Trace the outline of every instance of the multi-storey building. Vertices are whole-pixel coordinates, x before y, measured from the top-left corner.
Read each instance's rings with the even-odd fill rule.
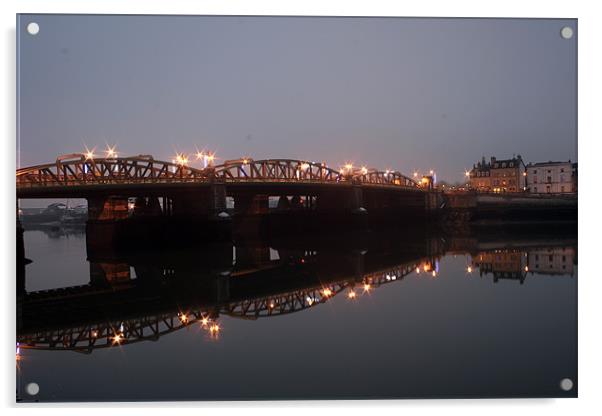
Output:
[[[486,192],[490,192],[491,190],[490,164],[486,162],[484,156],[481,162],[476,163],[478,164],[473,165],[473,169],[469,172],[470,184],[470,188],[474,189],[478,191]]]
[[[510,159],[499,160],[492,156],[490,162],[486,162],[484,157],[480,163],[475,164],[469,174],[471,188],[481,191],[494,192],[523,192],[525,189],[525,166],[520,155],[518,155]]]
[[[531,193],[575,193],[577,189],[576,186],[576,167],[570,160],[566,162],[555,162],[529,163],[526,168],[527,177],[527,191]]]
[[[523,281],[528,270],[527,263],[527,259],[522,251],[516,250],[494,250],[481,252],[472,258],[472,266],[478,268],[481,276],[491,273],[495,282],[501,279],[506,279]]]
[[[528,254],[528,268],[530,272],[551,275],[574,275],[574,265],[576,262],[576,252],[574,247],[558,247],[556,248],[547,248],[531,250]]]
[[[576,194],[577,193],[578,175],[578,167],[577,163],[573,163],[572,166],[572,174],[573,190]]]

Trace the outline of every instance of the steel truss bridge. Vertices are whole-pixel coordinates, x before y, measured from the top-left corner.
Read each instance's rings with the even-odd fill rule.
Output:
[[[209,306],[205,308],[187,310],[176,313],[164,313],[128,319],[96,323],[18,335],[17,340],[23,349],[63,351],[72,351],[90,354],[93,350],[131,344],[149,340],[154,340],[184,328],[200,328],[208,331],[209,336],[218,337],[217,317],[221,314],[237,318],[255,320],[259,318],[274,317],[302,311],[315,307],[328,301],[340,293],[375,289],[385,284],[401,280],[417,268],[420,262],[411,262],[364,275],[360,282],[353,280],[343,280],[313,287],[294,290],[269,296],[264,296]],[[28,294],[39,300],[45,297],[56,297],[56,291],[51,290],[37,293]],[[73,292],[60,289],[61,294]]]
[[[53,163],[18,169],[16,173],[17,193],[23,197],[35,190],[63,189],[67,188],[90,189],[96,186],[115,187],[126,185],[166,185],[218,183],[292,183],[372,185],[376,186],[417,190],[423,190],[417,182],[397,171],[386,171],[362,169],[356,169],[352,172],[338,171],[328,167],[324,164],[301,160],[289,159],[241,160],[201,169],[191,167],[181,163],[173,163],[157,160],[149,155],[115,158],[87,158],[82,154],[73,154],[60,157]]]

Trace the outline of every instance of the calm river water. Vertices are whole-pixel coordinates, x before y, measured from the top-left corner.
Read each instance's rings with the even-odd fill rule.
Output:
[[[457,397],[575,397],[577,390],[577,251],[575,236],[504,237],[498,234],[413,238],[378,236],[346,238],[344,243],[247,242],[181,250],[120,254],[87,252],[84,229],[27,230],[24,235],[26,257],[33,261],[26,266],[26,290],[18,305],[18,399],[25,401],[120,401],[145,400],[396,398]],[[38,383],[38,395],[27,394],[29,383]],[[564,378],[574,383],[569,392],[560,388]]]

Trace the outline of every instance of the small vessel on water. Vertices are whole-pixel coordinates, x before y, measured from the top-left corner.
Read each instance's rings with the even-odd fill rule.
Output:
[[[86,222],[87,218],[87,207],[84,205],[80,205],[71,208],[67,205],[63,203],[52,203],[46,208],[40,211],[22,209],[18,211],[21,222],[25,225],[38,225],[59,226],[63,224],[82,224]]]
[[[86,222],[87,218],[87,205],[79,205],[72,208],[66,209],[60,221],[64,224],[81,224]]]

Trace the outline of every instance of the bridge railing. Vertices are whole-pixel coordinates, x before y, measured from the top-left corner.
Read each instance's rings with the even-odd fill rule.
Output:
[[[84,185],[107,184],[168,183],[178,183],[208,181],[212,172],[172,163],[142,158],[117,158],[115,159],[104,159],[60,161],[50,164],[21,169],[17,171],[17,187],[79,186]]]
[[[16,171],[17,188],[57,187],[122,184],[198,183],[216,181],[222,181],[226,183],[252,182],[267,183],[303,183],[320,184],[329,183],[336,184],[341,183],[363,185],[373,185],[421,189],[416,182],[396,171],[373,171],[362,174],[345,174],[328,167],[323,163],[289,159],[271,159],[243,162],[231,163],[199,169],[184,165],[155,160],[149,157],[108,158],[86,159],[82,156],[81,160],[61,160],[57,159],[56,163],[25,168]]]

